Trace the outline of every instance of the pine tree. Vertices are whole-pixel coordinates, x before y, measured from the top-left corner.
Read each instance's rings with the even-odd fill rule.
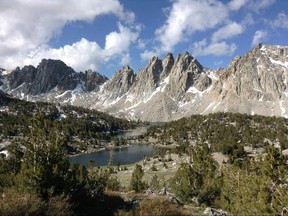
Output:
[[[37,113],[31,121],[30,136],[25,140],[22,143],[25,148],[25,153],[24,155],[20,173],[17,177],[18,181],[18,185],[22,190],[35,193],[44,197],[48,195],[51,190],[57,193],[61,193],[63,190],[63,185],[60,184],[63,180],[69,168],[65,159],[65,154],[61,137],[59,126],[58,124],[52,125],[51,121],[47,120],[44,113]]]
[[[197,195],[201,186],[202,182],[202,180],[201,175],[194,170],[192,168],[189,164],[185,163],[182,163],[171,180],[170,186],[171,186],[173,191],[181,200],[185,202],[190,202],[191,198]]]
[[[142,180],[143,176],[144,176],[144,172],[141,165],[136,164],[135,168],[132,174],[132,176],[130,182],[130,187],[131,189],[137,191],[135,192],[139,192],[141,191],[145,188],[145,184]]]
[[[13,140],[11,144],[7,147],[9,154],[9,158],[8,156],[7,163],[8,163],[11,170],[14,174],[16,174],[20,171],[21,167],[21,160],[24,154],[19,142],[20,141],[17,141]]]

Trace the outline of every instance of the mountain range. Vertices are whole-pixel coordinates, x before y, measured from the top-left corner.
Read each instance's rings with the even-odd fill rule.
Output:
[[[31,65],[9,71],[0,68],[0,90],[21,99],[32,101],[45,101],[55,103],[74,105],[106,112],[115,116],[131,119],[156,122],[161,121],[170,121],[194,114],[206,114],[216,112],[231,112],[288,117],[288,46],[280,46],[259,44],[243,56],[236,56],[227,68],[222,68],[215,70],[202,66],[190,53],[186,52],[175,57],[169,52],[163,60],[153,57],[145,68],[140,69],[137,74],[131,67],[126,66],[116,72],[110,79],[96,72],[89,70],[82,72],[76,72],[60,60],[43,59],[36,68]]]

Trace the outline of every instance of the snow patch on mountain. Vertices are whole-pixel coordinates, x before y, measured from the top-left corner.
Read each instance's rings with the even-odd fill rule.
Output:
[[[280,65],[281,67],[288,68],[288,62],[284,62],[284,63],[281,61],[272,59],[270,56],[269,58],[272,64]]]

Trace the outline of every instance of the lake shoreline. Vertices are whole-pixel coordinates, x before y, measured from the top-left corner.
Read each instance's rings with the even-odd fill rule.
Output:
[[[91,147],[87,149],[82,151],[80,150],[73,152],[68,153],[67,152],[66,157],[74,157],[95,152],[99,152],[107,150],[107,151],[120,149],[123,148],[127,148],[132,145],[139,144],[145,142],[144,140],[139,141],[139,136],[144,134],[147,130],[148,127],[141,126],[134,129],[122,130],[117,131],[117,133],[115,133],[115,137],[121,138],[125,138],[128,142],[127,144],[119,146],[115,146],[115,145],[111,143],[113,142],[101,141],[106,144],[101,145],[101,147],[95,148]]]
[[[109,164],[109,163],[112,165],[117,165],[118,163],[122,165],[131,164],[142,160],[146,157],[150,157],[154,155],[156,150],[157,151],[155,146],[151,144],[135,142],[134,144],[128,144],[124,146],[114,148],[104,148],[100,150],[96,151],[89,151],[89,153],[82,153],[69,156],[67,158],[71,163],[75,163],[82,164],[86,166],[88,165],[91,160],[95,161],[96,166],[105,166]],[[111,163],[112,160],[112,164]]]

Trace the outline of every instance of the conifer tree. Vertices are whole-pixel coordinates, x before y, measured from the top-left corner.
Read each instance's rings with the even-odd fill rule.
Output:
[[[143,176],[144,176],[144,172],[141,165],[136,164],[135,168],[132,174],[132,176],[130,182],[130,187],[131,189],[137,191],[135,192],[139,192],[141,191],[145,188],[145,184],[142,180]]]

